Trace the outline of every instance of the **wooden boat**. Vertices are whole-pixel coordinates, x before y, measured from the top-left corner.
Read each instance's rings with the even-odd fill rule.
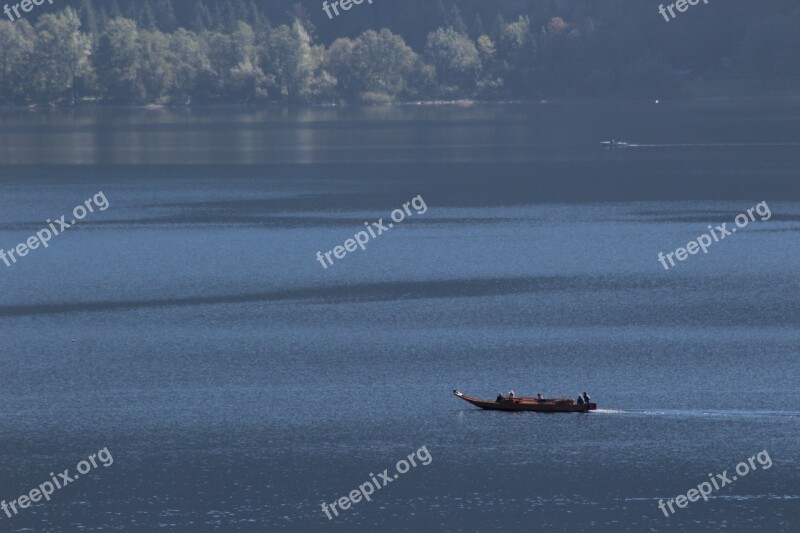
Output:
[[[556,412],[588,412],[597,408],[596,403],[578,404],[571,398],[552,398],[540,400],[534,397],[516,397],[512,399],[506,398],[499,401],[491,401],[483,400],[468,396],[457,390],[453,390],[454,395],[480,408],[490,410],[513,411]]]

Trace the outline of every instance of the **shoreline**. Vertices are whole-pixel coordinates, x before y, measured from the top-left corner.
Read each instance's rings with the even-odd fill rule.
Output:
[[[800,91],[782,94],[686,94],[669,97],[656,96],[631,98],[622,96],[610,97],[586,97],[542,99],[536,100],[429,100],[375,104],[355,103],[301,104],[279,103],[255,104],[164,104],[126,105],[106,104],[91,102],[74,105],[0,105],[0,112],[49,112],[110,110],[143,111],[216,110],[317,109],[359,109],[405,107],[463,107],[484,106],[570,104],[599,103],[661,103],[718,100],[799,99]]]
[[[255,103],[154,103],[135,105],[104,103],[96,99],[85,99],[74,105],[66,104],[32,104],[28,105],[8,104],[0,105],[0,112],[18,111],[39,112],[43,111],[86,110],[141,110],[148,111],[208,109],[354,109],[405,107],[441,107],[446,106],[463,107],[495,105],[597,103],[649,102],[665,103],[686,101],[726,100],[781,99],[800,99],[800,79],[796,78],[781,79],[781,88],[764,88],[764,80],[738,79],[687,80],[678,94],[665,94],[633,95],[618,93],[603,96],[577,95],[566,96],[562,95],[547,96],[539,95],[533,98],[476,99],[472,98],[448,99],[432,99],[386,102],[337,102],[295,103],[274,101]]]

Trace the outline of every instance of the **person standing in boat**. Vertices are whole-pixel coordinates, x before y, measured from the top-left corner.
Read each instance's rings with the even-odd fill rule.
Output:
[[[510,390],[508,394],[509,399],[513,399],[515,398],[515,394],[513,390]]]
[[[590,398],[586,392],[584,390],[582,397],[582,398],[584,401],[584,403],[589,404],[590,402]]]

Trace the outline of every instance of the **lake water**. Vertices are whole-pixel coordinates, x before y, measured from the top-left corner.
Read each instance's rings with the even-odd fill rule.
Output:
[[[6,251],[102,190],[110,204],[9,267],[0,265],[0,499],[12,500],[106,446],[115,459],[10,518],[0,511],[0,529],[14,531],[791,531],[800,524],[800,408],[798,404],[800,329],[800,99],[622,103],[596,102],[350,109],[107,110],[0,114],[0,247]],[[454,388],[485,399],[512,388],[519,394],[574,397],[587,390],[601,410],[586,415],[484,412],[452,396]],[[772,213],[665,272],[656,255],[672,251],[765,200]],[[428,206],[325,270],[315,258],[419,195]],[[771,462],[666,518],[657,500],[673,498],[766,449]],[[331,520],[320,510],[425,445],[431,458]],[[614,137],[640,146],[604,151],[598,142]]]

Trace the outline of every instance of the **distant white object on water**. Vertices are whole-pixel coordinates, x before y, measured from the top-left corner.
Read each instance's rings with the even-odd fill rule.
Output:
[[[628,144],[627,142],[612,140],[610,141],[602,141],[601,140],[600,145],[605,148],[625,148],[629,145]]]

